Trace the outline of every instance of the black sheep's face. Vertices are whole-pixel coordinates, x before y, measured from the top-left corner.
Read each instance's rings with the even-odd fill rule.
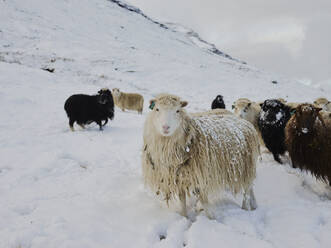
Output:
[[[216,98],[218,102],[223,102],[223,96],[219,95],[216,97]]]
[[[284,119],[286,114],[285,111],[286,108],[284,104],[277,100],[267,100],[262,104],[261,109],[261,111],[260,118],[264,120],[267,124],[271,124],[282,123]]]
[[[99,94],[98,101],[101,104],[106,104],[111,101],[112,97],[111,92],[109,89],[102,89],[97,93]]]
[[[297,126],[297,130],[303,134],[307,134],[312,132],[314,127],[314,124],[317,119],[319,111],[323,109],[312,106],[314,105],[308,104],[300,104],[296,109],[295,114],[297,121],[296,120]]]

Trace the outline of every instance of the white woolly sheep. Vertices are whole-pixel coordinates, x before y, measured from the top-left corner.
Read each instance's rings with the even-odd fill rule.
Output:
[[[331,112],[331,102],[325,98],[317,98],[314,102],[315,105],[323,109],[323,110]]]
[[[188,104],[175,95],[161,94],[150,102],[152,110],[147,116],[144,127],[144,144],[142,158],[142,166],[145,185],[151,188],[156,194],[160,194],[166,200],[179,199],[181,203],[181,214],[187,216],[186,198],[195,194],[204,207],[212,198],[218,198],[221,190],[228,190],[234,194],[242,192],[244,196],[242,208],[250,211],[257,207],[253,189],[253,182],[256,176],[256,164],[259,154],[259,146],[258,135],[252,124],[229,113],[222,114],[218,112],[208,111],[205,115],[201,113],[189,115],[183,108]]]
[[[258,122],[259,114],[261,110],[261,106],[258,104],[246,98],[240,98],[234,102],[232,106],[232,109],[234,109],[234,114],[252,123],[258,133],[261,146],[265,146],[258,126]]]
[[[261,108],[257,103],[253,102],[246,98],[239,98],[238,100],[233,103],[232,107],[234,110],[234,114],[252,123],[257,130],[258,130],[258,125],[257,125],[259,113],[261,109]]]
[[[144,99],[142,95],[135,93],[126,93],[122,92],[117,88],[113,88],[115,89],[112,89],[114,100],[115,105],[119,107],[122,111],[125,111],[125,109],[130,110],[134,110],[138,111],[139,114],[142,114],[143,109]]]

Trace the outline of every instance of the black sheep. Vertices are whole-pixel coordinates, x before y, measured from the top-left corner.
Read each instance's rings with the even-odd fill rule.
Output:
[[[65,110],[69,119],[69,125],[71,130],[74,131],[74,121],[83,128],[85,124],[89,124],[95,122],[99,125],[100,129],[107,124],[108,118],[112,120],[114,117],[114,104],[112,95],[110,89],[101,89],[97,95],[92,95],[78,94],[70,96],[66,101],[64,107]],[[101,123],[105,120],[104,124]]]
[[[221,95],[217,95],[217,96],[213,101],[211,107],[211,109],[215,109],[219,108],[221,109],[225,109],[225,104],[223,100],[223,96]]]
[[[268,149],[273,155],[274,159],[281,164],[283,164],[279,156],[284,154],[286,150],[285,143],[285,127],[287,123],[291,116],[291,108],[285,105],[281,101],[274,99],[270,99],[272,100],[267,100],[261,105],[261,109],[258,120],[258,126],[261,132],[263,140],[265,144]]]

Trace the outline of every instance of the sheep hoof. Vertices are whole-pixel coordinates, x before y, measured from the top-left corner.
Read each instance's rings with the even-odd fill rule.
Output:
[[[187,208],[183,209],[178,213],[181,215],[185,217],[187,217],[187,209],[185,209]]]
[[[242,209],[248,211],[252,211],[256,209],[258,207],[255,205],[247,204],[243,204],[242,207]]]
[[[195,212],[198,214],[202,212],[203,210],[204,212],[204,208],[195,208]]]
[[[165,238],[166,240],[166,236],[162,234],[160,234],[159,237],[160,241],[164,240]]]
[[[256,202],[251,202],[250,205],[250,210],[252,211],[257,209],[257,205]]]
[[[74,132],[74,128],[71,126],[70,125],[70,129],[73,133]]]
[[[244,194],[244,198],[242,204],[242,209],[249,211],[255,210],[257,207],[256,199],[254,193],[253,188],[250,188],[248,192],[247,190]]]
[[[279,164],[283,164],[283,163],[280,158],[278,154],[273,154],[274,160],[278,162]]]
[[[206,209],[205,208],[205,213],[207,218],[211,220],[212,220],[216,219],[215,215]]]
[[[246,201],[244,201],[242,205],[242,209],[248,211],[250,210],[250,206],[248,205]]]

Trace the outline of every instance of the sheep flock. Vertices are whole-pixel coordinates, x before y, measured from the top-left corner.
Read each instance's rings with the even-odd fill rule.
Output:
[[[211,108],[203,112],[193,113],[186,112],[185,108],[189,103],[176,95],[166,94],[160,94],[149,101],[149,112],[146,117],[143,132],[143,142],[141,162],[143,179],[146,187],[168,204],[176,201],[180,203],[179,213],[184,216],[188,216],[188,200],[195,199],[195,205],[200,204],[208,216],[212,217],[208,211],[208,204],[213,201],[219,199],[223,192],[229,192],[234,195],[243,194],[242,209],[253,210],[257,208],[257,202],[254,193],[254,181],[256,177],[256,164],[262,152],[271,153],[276,161],[281,164],[286,157],[291,161],[291,166],[310,173],[320,180],[331,186],[331,103],[325,98],[318,98],[312,103],[306,103],[288,102],[282,98],[265,100],[260,102],[254,102],[247,98],[240,98],[233,103],[232,108],[233,112],[226,109],[222,95],[217,95],[211,104]],[[64,106],[68,116],[70,129],[74,131],[73,125],[76,121],[83,129],[85,124],[96,122],[101,129],[108,121],[114,118],[114,105],[123,111],[132,110],[142,114],[143,110],[144,99],[142,95],[135,93],[125,93],[116,88],[111,91],[106,88],[99,90],[98,95],[90,95],[76,94],[68,98]]]

